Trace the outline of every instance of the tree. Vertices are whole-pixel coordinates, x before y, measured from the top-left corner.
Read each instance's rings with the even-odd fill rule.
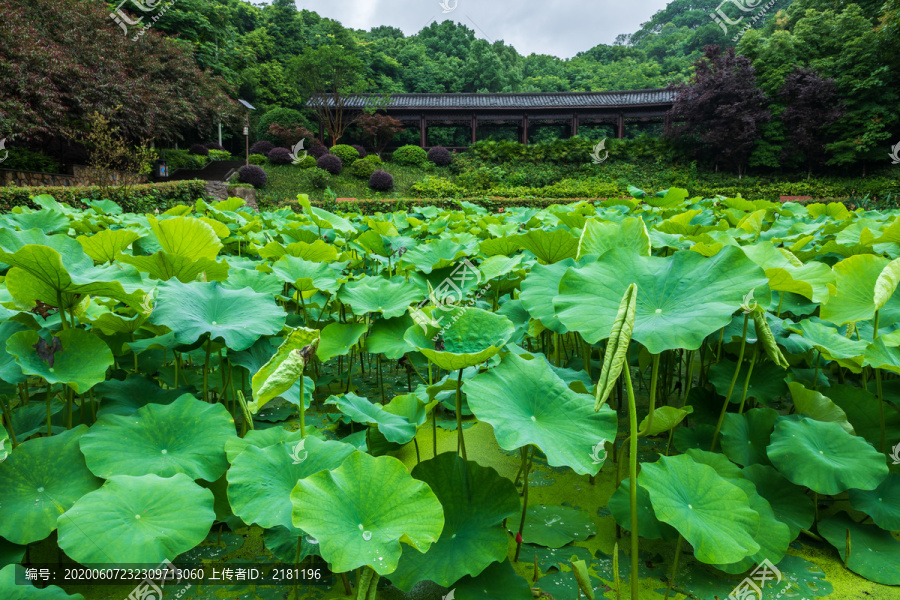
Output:
[[[341,46],[329,46],[309,49],[291,61],[290,72],[293,79],[298,82],[298,90],[301,95],[311,97],[311,104],[329,136],[331,145],[336,145],[346,131],[360,114],[349,109],[351,95],[365,91],[367,85],[361,75],[363,64],[356,54]]]
[[[724,51],[716,45],[705,48],[704,57],[695,63],[695,73],[688,84],[672,87],[677,95],[673,108],[669,111],[669,124],[665,134],[670,137],[687,136],[714,152],[716,166],[720,160],[732,165],[741,177],[743,173],[743,168],[759,136],[760,126],[771,119],[765,94],[757,85],[754,70],[748,58],[735,55],[734,48],[729,48]]]
[[[394,138],[398,133],[404,131],[404,129],[400,121],[392,117],[386,115],[374,113],[365,113],[359,117],[358,122],[359,126],[365,134],[372,137],[373,141],[373,147],[376,153],[380,155],[387,146]]]
[[[827,138],[825,134],[829,126],[844,114],[833,79],[823,79],[814,70],[798,68],[786,78],[784,85],[779,93],[786,105],[781,117],[790,144],[805,157],[807,164],[807,177],[811,176],[812,164],[824,162]]]

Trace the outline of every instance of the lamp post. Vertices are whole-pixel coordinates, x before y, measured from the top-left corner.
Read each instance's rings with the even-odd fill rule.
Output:
[[[249,111],[256,109],[245,100],[240,99],[239,101],[243,106],[246,110],[245,117],[245,123],[243,132],[245,137],[245,166],[249,165]]]

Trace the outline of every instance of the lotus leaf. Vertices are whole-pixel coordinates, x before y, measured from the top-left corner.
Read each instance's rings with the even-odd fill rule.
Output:
[[[852,519],[844,512],[835,516],[819,521],[818,528],[820,535],[836,548],[848,569],[874,582],[885,585],[900,585],[900,543],[888,532],[875,526],[858,523]],[[848,531],[850,540],[851,552],[847,557],[847,545]]]
[[[111,566],[126,563],[160,564],[165,559],[171,560],[199,544],[207,535],[215,519],[213,492],[199,486],[182,472],[165,479],[152,474],[135,477],[122,475],[112,477],[99,489],[83,496],[72,508],[59,518],[59,546],[69,557],[83,564],[105,564]]]
[[[641,537],[647,539],[655,539],[676,540],[679,533],[671,526],[658,520],[654,512],[648,491],[638,484],[637,493],[638,521],[638,530]],[[630,478],[625,478],[613,493],[608,502],[610,511],[617,523],[626,530],[631,531],[630,494]]]
[[[83,495],[100,487],[102,481],[92,475],[85,464],[84,458],[78,448],[79,441],[88,430],[84,425],[54,436],[26,441],[18,446],[0,466],[0,478],[4,483],[0,488],[0,501],[5,517],[0,520],[0,535],[10,541],[19,544],[28,544],[45,538],[56,529],[58,517],[69,509]]]
[[[848,258],[834,265],[833,269],[836,277],[835,288],[821,310],[821,318],[839,326],[847,323],[872,319],[879,308],[897,311],[896,302],[889,302],[883,297],[878,300],[888,305],[876,306],[876,286],[883,271],[890,264],[887,259],[869,254],[860,254]],[[882,296],[886,291],[883,285],[879,289]]]
[[[140,237],[136,232],[125,229],[113,230],[106,229],[90,236],[79,236],[76,240],[80,243],[86,254],[98,263],[111,262],[124,250]]]
[[[509,340],[515,329],[514,325],[504,316],[471,307],[469,308],[453,308],[440,319],[445,328],[441,330],[444,344],[443,350],[437,350],[431,338],[436,332],[435,327],[429,327],[427,336],[419,326],[410,327],[404,335],[404,339],[441,368],[453,371],[476,365],[486,361],[497,353]],[[432,312],[432,318],[437,314]]]
[[[552,548],[559,548],[573,541],[578,541],[586,539],[596,534],[597,528],[589,514],[584,510],[562,506],[534,505],[528,507],[522,537],[525,542]]]
[[[9,564],[0,569],[0,595],[6,600],[85,600],[81,594],[70,595],[60,587],[52,585],[42,588],[35,587],[29,582],[25,585],[16,584],[16,571],[20,571],[20,577],[24,579],[25,575],[25,568],[17,564]]]
[[[854,489],[849,491],[849,500],[854,509],[861,511],[872,518],[876,525],[883,529],[890,531],[900,531],[900,475],[891,472],[886,479],[874,490],[862,490]]]
[[[103,478],[119,475],[139,476],[149,474],[169,477],[178,473],[186,473],[192,478],[214,482],[226,471],[227,463],[224,448],[225,441],[235,436],[234,423],[224,405],[204,403],[190,395],[185,395],[169,405],[149,404],[126,416],[113,414],[103,415],[79,443],[92,472]]]
[[[289,256],[284,256],[275,262],[272,267],[274,274],[283,281],[291,284],[300,292],[319,290],[334,293],[340,288],[335,271],[326,264],[309,261]]]
[[[770,464],[766,450],[770,443],[771,434],[779,414],[774,409],[764,408],[750,409],[743,414],[727,413],[723,422],[721,444],[724,454],[732,461],[745,467],[756,464],[766,465]]]
[[[838,406],[828,398],[815,390],[809,390],[799,383],[792,382],[787,384],[791,392],[796,412],[816,420],[826,422],[835,422],[850,434],[855,434],[853,427],[848,421],[846,413]]]
[[[477,577],[465,576],[455,584],[453,589],[454,593],[452,600],[529,600],[533,599],[531,588],[527,580],[517,574],[510,561],[493,563],[489,566]],[[449,593],[443,600],[451,600]]]
[[[357,344],[367,328],[365,323],[351,323],[347,324],[337,323],[330,323],[321,331],[320,340],[316,355],[323,363],[334,357],[349,353],[352,347]]]
[[[120,254],[116,257],[118,262],[131,265],[139,271],[147,273],[152,277],[164,281],[168,281],[174,278],[183,283],[189,283],[195,281],[200,277],[204,277],[204,281],[223,281],[227,279],[229,274],[229,264],[223,261],[219,262],[205,258],[192,259],[184,256],[159,251],[148,256]]]
[[[518,235],[518,241],[521,246],[536,256],[542,264],[552,264],[566,259],[575,257],[579,246],[579,240],[565,229],[556,229],[552,231],[533,229],[526,233]]]
[[[524,307],[534,319],[539,319],[545,327],[557,333],[562,334],[568,331],[558,319],[553,303],[553,299],[557,294],[560,280],[570,267],[574,267],[577,264],[574,259],[569,258],[549,265],[535,265],[528,274],[521,285],[521,293],[519,297]]]
[[[294,526],[307,532],[319,541],[321,554],[335,572],[346,572],[361,566],[369,566],[380,575],[389,574],[397,568],[401,552],[401,540],[420,552],[426,552],[438,539],[445,524],[441,504],[428,485],[412,478],[399,460],[387,456],[375,457],[358,452],[346,459],[340,467],[331,471],[323,471],[299,481],[291,494]]]
[[[338,298],[343,302],[350,305],[356,315],[362,316],[367,313],[380,313],[387,319],[401,316],[406,313],[410,304],[422,299],[422,294],[403,280],[388,280],[378,277],[366,277],[360,280],[347,283],[338,294]]]
[[[306,356],[302,350],[306,347],[318,343],[320,331],[304,328],[296,328],[288,335],[272,357],[254,374],[251,382],[253,390],[253,401],[247,405],[251,412],[256,413],[266,403],[291,389],[299,378],[303,376],[304,369],[316,347],[313,345]]]
[[[198,219],[186,217],[178,217],[161,220],[149,217],[149,224],[162,250],[169,254],[183,257],[192,261],[200,259],[214,260],[222,246],[213,228],[209,224]]]
[[[62,383],[68,385],[77,393],[84,393],[93,386],[105,380],[107,369],[113,365],[113,355],[106,343],[94,334],[81,329],[67,329],[54,334],[49,341],[39,336],[37,331],[22,331],[14,334],[6,341],[6,351],[15,357],[24,374],[41,376],[50,384]],[[49,351],[40,350],[47,346],[51,347]]]
[[[741,471],[742,476],[756,485],[756,492],[768,501],[778,520],[784,523],[789,527],[791,540],[796,538],[802,529],[810,529],[814,519],[814,509],[812,499],[805,493],[803,489],[789,482],[771,466],[758,464],[748,466]]]
[[[640,256],[651,256],[651,241],[645,224],[641,218],[629,217],[618,223],[592,219],[587,221],[578,243],[577,258],[581,258],[586,255],[601,255],[614,247],[631,249]]]
[[[398,317],[379,320],[374,323],[366,342],[369,352],[376,354],[384,354],[389,360],[398,360],[407,353],[415,350],[404,338],[406,330],[414,325],[413,319],[407,314]]]
[[[494,427],[498,443],[504,450],[514,450],[532,443],[547,455],[548,464],[555,467],[566,466],[581,474],[596,474],[600,469],[603,461],[597,461],[593,449],[599,443],[614,439],[617,423],[615,413],[607,407],[594,413],[591,396],[574,392],[550,370],[547,362],[535,360],[529,361],[510,353],[502,358],[500,365],[468,381],[464,385],[470,408],[478,419],[489,423]]]

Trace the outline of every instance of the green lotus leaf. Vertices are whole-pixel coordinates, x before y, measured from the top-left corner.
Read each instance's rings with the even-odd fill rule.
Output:
[[[122,475],[110,478],[101,488],[85,495],[59,519],[59,546],[69,557],[82,564],[106,564],[110,566],[126,563],[160,564],[164,559],[173,560],[179,555],[197,546],[208,534],[215,519],[213,492],[199,486],[182,472],[166,479],[153,474],[136,477]]]
[[[880,337],[867,347],[863,364],[874,368],[887,370],[896,373],[900,373],[900,348],[893,346],[888,346],[884,338]]]
[[[185,473],[192,478],[214,482],[226,471],[227,464],[224,446],[227,439],[235,437],[234,422],[223,404],[207,404],[190,395],[185,395],[169,405],[149,404],[128,416],[111,414],[103,415],[80,441],[81,449],[92,472],[103,478],[119,475],[139,476],[149,474],[169,477],[178,473]]]
[[[839,326],[847,323],[872,319],[878,307],[875,301],[875,288],[880,276],[889,263],[887,259],[869,254],[861,254],[849,257],[834,265],[833,269],[836,277],[835,288],[820,311],[821,318]],[[881,291],[885,291],[882,286]]]
[[[757,493],[768,501],[778,520],[786,524],[790,531],[790,538],[795,539],[799,534],[801,529],[810,529],[814,519],[814,512],[813,501],[802,488],[791,483],[777,472],[773,467],[761,464],[749,465],[741,471],[744,478],[755,484]]]
[[[533,595],[528,581],[516,573],[509,560],[493,563],[489,566],[477,577],[465,576],[455,584],[453,589],[454,593],[453,600],[533,600]],[[444,600],[450,600],[449,594]]]
[[[886,479],[874,490],[849,490],[849,499],[853,508],[864,513],[872,518],[876,525],[888,531],[900,531],[900,475],[891,472]]]
[[[677,539],[678,533],[672,526],[658,520],[653,510],[649,494],[643,486],[637,486],[638,527],[639,535],[643,538],[673,540]],[[630,494],[630,478],[625,478],[613,493],[608,502],[610,511],[617,523],[627,531],[631,531]]]
[[[257,524],[264,528],[282,526],[293,532],[297,532],[291,521],[292,505],[290,499],[291,493],[298,481],[320,471],[337,468],[356,448],[343,442],[321,440],[315,437],[308,436],[296,442],[279,442],[264,448],[249,446],[235,457],[227,474],[228,482],[228,499],[235,514],[248,524]]]
[[[512,256],[514,253],[522,248],[519,238],[517,236],[505,235],[502,237],[493,238],[481,241],[479,247],[480,251],[486,256],[490,257],[499,255],[504,256]]]
[[[12,449],[12,445],[7,431],[5,427],[0,423],[0,463],[5,461]]]
[[[401,358],[407,353],[416,350],[404,339],[405,331],[414,325],[413,319],[407,314],[395,318],[378,320],[373,325],[366,341],[369,352],[376,354],[383,354],[388,360],[397,360]]]
[[[67,263],[89,266],[93,263],[84,252],[81,246],[78,242],[67,235],[48,235],[38,228],[34,228],[18,231],[6,228],[0,228],[0,249],[8,253],[14,253],[26,245],[46,246],[55,250],[60,254],[67,256]]]
[[[367,313],[380,313],[387,319],[401,316],[406,313],[411,303],[422,299],[422,295],[418,290],[402,280],[389,280],[379,277],[367,276],[360,280],[346,283],[338,294],[338,298],[353,309],[354,314],[361,316]]]
[[[245,450],[250,447],[260,448],[264,449],[282,442],[291,447],[303,439],[300,430],[289,431],[278,425],[267,429],[251,430],[242,438],[238,437],[229,438],[226,442],[224,447],[227,459],[231,464]],[[316,435],[318,430],[313,429],[306,436]],[[321,438],[321,433],[316,436]]]
[[[331,396],[325,403],[330,404],[335,404],[340,411],[354,422],[366,424],[376,424],[378,429],[390,443],[405,444],[413,440],[417,429],[416,425],[404,417],[385,411],[381,406],[374,404],[365,398],[357,396],[353,392],[336,396]]]
[[[302,562],[308,556],[319,555],[318,541],[293,527],[289,530],[281,526],[270,529],[266,529],[263,534],[263,541],[267,549],[281,562],[288,563]],[[300,549],[298,558],[298,542]]]
[[[688,455],[671,457],[661,456],[657,463],[643,464],[638,483],[649,492],[654,511],[658,519],[675,527],[693,547],[697,559],[708,564],[721,564],[737,562],[759,551],[761,546],[753,539],[759,528],[759,514],[751,508],[746,493],[732,483],[722,477],[710,466],[696,462]]]
[[[542,264],[552,264],[570,258],[574,258],[578,250],[579,240],[565,229],[560,228],[550,231],[539,229],[533,229],[521,234],[517,238],[521,246],[536,256]]]
[[[202,276],[205,281],[223,281],[228,278],[229,266],[225,261],[219,262],[205,258],[193,259],[182,256],[159,251],[149,256],[121,254],[117,255],[117,262],[132,265],[139,271],[147,273],[152,277],[164,281],[168,281],[174,278],[183,283],[195,281]]]
[[[124,250],[140,237],[136,232],[126,229],[113,230],[107,229],[90,236],[79,236],[75,239],[80,243],[86,254],[98,263],[112,262],[118,254]]]
[[[844,411],[855,432],[869,442],[873,447],[880,448],[881,440],[881,403],[875,395],[871,392],[855,386],[844,384],[832,384],[828,389],[828,397]],[[900,414],[885,407],[884,413],[885,429],[885,440],[888,447],[892,447],[900,442]]]
[[[538,505],[528,506],[522,536],[524,542],[534,544],[551,548],[559,548],[573,541],[579,541],[589,538],[597,533],[597,527],[590,515],[584,510],[562,506]]]
[[[344,218],[322,209],[312,207],[307,195],[302,194],[297,197],[299,205],[303,206],[305,216],[308,217],[318,228],[333,229],[345,233],[355,233],[357,230],[349,221]]]
[[[12,225],[17,226],[23,230],[38,229],[46,233],[57,231],[64,233],[69,229],[70,220],[66,215],[59,211],[51,209],[45,209],[37,211],[30,211],[3,215],[3,220]]]
[[[845,513],[841,513],[818,522],[818,532],[837,550],[848,569],[876,583],[884,585],[900,585],[900,544],[889,532],[871,525],[857,523]],[[847,557],[847,544],[848,530],[851,550]]]
[[[879,310],[883,308],[891,298],[900,283],[900,259],[896,259],[884,267],[875,284],[874,297],[875,310]]]
[[[316,347],[314,344],[305,354],[303,349],[318,342],[320,331],[301,327],[295,329],[288,335],[272,357],[253,375],[251,382],[253,393],[253,401],[249,403],[248,407],[252,413],[258,412],[260,408],[271,400],[288,391],[303,374],[304,369]]]
[[[186,388],[172,389],[163,389],[157,381],[142,374],[129,374],[125,380],[110,379],[101,383],[94,387],[93,391],[100,400],[100,406],[97,411],[98,417],[107,414],[130,415],[147,404],[170,404],[188,392]]]
[[[25,579],[24,575],[25,567],[17,564],[9,564],[0,569],[0,596],[6,600],[84,600],[84,596],[77,594],[70,595],[60,587],[51,585],[44,588],[36,588],[29,582],[25,585],[16,584],[16,571],[20,571],[20,578]]]
[[[0,489],[0,505],[3,509],[4,518],[0,520],[0,535],[13,543],[28,544],[45,538],[56,529],[58,517],[71,507],[83,495],[100,487],[102,481],[94,476],[87,468],[84,458],[78,448],[79,439],[87,432],[87,426],[81,425],[73,429],[50,437],[38,438],[21,443],[0,466],[0,480],[4,481]]]
[[[523,254],[510,257],[504,256],[493,256],[483,261],[478,267],[478,269],[484,281],[489,281],[509,274],[517,269],[521,268],[521,264],[524,258]]]
[[[441,453],[437,457],[422,462],[413,469],[412,477],[428,484],[443,506],[445,525],[440,538],[427,553],[403,552],[397,569],[390,577],[392,584],[407,593],[418,581],[429,580],[443,586],[452,587],[455,582],[465,575],[476,576],[492,563],[505,560],[509,537],[500,523],[520,510],[518,494],[511,481],[500,476],[493,468],[483,467],[472,461],[465,461],[453,453]]]
[[[325,263],[336,262],[338,255],[337,247],[321,239],[317,239],[310,243],[301,241],[290,244],[283,249],[286,255],[295,257],[307,261]]]
[[[769,362],[762,362],[758,360],[751,375],[746,398],[754,398],[760,403],[768,403],[777,398],[787,395],[789,391],[785,383],[784,370],[779,366]],[[734,361],[724,357],[709,370],[709,379],[718,394],[724,397],[727,393],[737,365]],[[741,390],[749,368],[749,362],[745,361],[741,363],[741,368],[737,382],[741,387],[736,386],[731,398],[731,403],[739,403]]]
[[[53,416],[65,409],[66,405],[57,396],[50,400],[49,409],[46,402],[32,402],[27,405],[12,410],[11,428],[15,433],[19,442],[23,441],[39,431],[43,433],[47,432],[46,420],[48,411]],[[56,433],[61,429],[54,425],[51,430]]]
[[[213,228],[208,224],[198,219],[190,217],[178,217],[161,220],[151,217],[148,220],[150,227],[163,251],[169,254],[183,257],[192,261],[203,259],[214,260],[222,246]]]
[[[93,386],[105,380],[107,369],[113,365],[113,355],[106,343],[94,334],[80,329],[67,329],[56,333],[48,340],[40,337],[37,331],[22,331],[14,334],[6,341],[6,351],[15,357],[24,374],[41,376],[50,384],[62,383],[68,385],[77,393],[84,393]],[[52,339],[58,339],[60,349],[53,351],[49,358],[42,357],[37,349],[43,339],[43,345],[56,346]]]
[[[577,258],[581,258],[586,255],[601,255],[613,248],[626,248],[641,256],[651,256],[651,242],[646,226],[641,218],[629,217],[618,223],[595,219],[591,219],[586,222],[578,243]]]
[[[10,384],[17,384],[27,382],[27,377],[22,371],[14,356],[6,350],[5,343],[0,349],[0,380],[4,381]],[[16,321],[6,321],[0,324],[0,339],[9,340],[12,335],[19,332],[28,331],[28,327]]]
[[[833,283],[835,279],[832,269],[826,264],[814,261],[804,263],[786,249],[777,247],[771,242],[759,242],[759,243],[742,247],[743,251],[757,264],[764,269],[769,281],[770,289],[774,291],[791,292],[800,295],[817,303],[824,303],[829,297],[828,285]]]
[[[250,288],[255,292],[270,295],[280,295],[283,291],[283,286],[278,278],[254,269],[240,268],[231,267],[227,279],[223,281],[222,286],[228,289],[238,290],[245,288]]]
[[[724,454],[732,461],[743,466],[758,464],[767,465],[771,464],[766,450],[770,443],[771,434],[779,414],[775,410],[768,408],[757,408],[749,410],[742,414],[727,413],[723,422],[721,444]]]
[[[308,261],[290,256],[283,256],[272,265],[273,274],[283,281],[291,284],[300,292],[316,290],[332,293],[337,292],[340,287],[335,271],[326,264],[317,262]]]
[[[818,320],[806,319],[794,325],[788,325],[786,329],[798,333],[817,350],[822,353],[823,358],[836,361],[845,367],[859,373],[867,347],[867,343],[862,341],[848,339],[836,329]]]
[[[663,406],[655,409],[652,425],[647,431],[647,436],[654,436],[674,428],[680,424],[688,414],[693,413],[693,407],[691,406],[681,409],[669,406]],[[644,431],[648,421],[649,417],[645,417],[641,422],[639,426],[639,430]]]
[[[478,419],[491,424],[498,442],[503,449],[511,451],[533,443],[547,455],[548,465],[555,467],[568,466],[578,473],[596,475],[604,462],[597,459],[596,446],[615,438],[617,422],[615,413],[606,406],[595,413],[591,396],[574,392],[557,376],[551,371],[546,361],[537,359],[528,361],[511,353],[502,358],[500,365],[465,382],[463,387],[468,399],[469,407]]]
[[[574,259],[566,259],[550,265],[535,265],[530,271],[522,283],[519,299],[532,318],[540,320],[545,327],[556,333],[563,334],[568,332],[556,315],[556,311],[553,305],[553,300],[557,293],[560,281],[569,268],[577,265]]]
[[[442,238],[418,246],[403,255],[399,262],[413,265],[419,270],[427,274],[435,270],[444,268],[453,265],[458,260],[469,254],[465,246],[451,239]]]
[[[250,347],[260,336],[277,334],[284,326],[286,316],[282,308],[277,305],[271,296],[255,293],[247,289],[237,290],[228,290],[213,282],[176,283],[168,282],[159,284],[157,302],[150,317],[152,323],[169,327],[175,334],[177,342],[190,345],[207,334],[213,340],[223,340],[230,349],[239,351]]]
[[[325,362],[334,357],[348,354],[353,346],[357,344],[367,328],[365,323],[351,323],[347,324],[337,323],[330,323],[321,331],[320,342],[316,354],[320,361]]]
[[[643,344],[653,354],[676,348],[695,350],[699,348],[705,337],[727,325],[747,294],[752,290],[763,305],[769,304],[770,294],[764,273],[737,248],[729,247],[708,259],[695,252],[677,252],[669,257],[642,257],[627,249],[615,248],[603,255],[598,262],[579,268],[570,268],[560,281],[559,292],[553,303],[562,324],[570,330],[579,331],[589,343],[596,343],[608,336],[626,288],[633,283],[637,283],[638,293],[633,339]]]
[[[438,310],[431,313],[432,318],[439,314],[444,344],[444,350],[435,350],[435,342],[431,339],[438,331],[433,327],[428,328],[429,335],[425,334],[419,326],[410,327],[403,338],[438,366],[449,371],[462,369],[482,363],[498,353],[509,340],[515,330],[515,326],[505,316],[470,307],[468,308],[454,308],[447,312]]]
[[[826,422],[835,422],[850,434],[855,434],[853,427],[848,421],[846,413],[827,397],[816,391],[807,389],[801,383],[791,382],[787,384],[791,392],[796,412],[816,420]]]
[[[799,421],[782,420],[776,426],[767,451],[772,464],[792,483],[808,487],[817,493],[833,495],[854,488],[864,490],[874,489],[884,480],[888,472],[884,457],[862,438],[849,434],[836,422],[823,422],[807,418]]]
[[[293,525],[315,537],[319,541],[321,554],[335,572],[344,572],[367,565],[382,576],[396,570],[401,553],[401,540],[420,552],[426,552],[439,537],[444,526],[442,507],[436,496],[426,484],[411,477],[401,462],[388,456],[374,457],[358,451],[346,459],[340,467],[331,471],[322,471],[298,482],[291,495],[293,506]]]

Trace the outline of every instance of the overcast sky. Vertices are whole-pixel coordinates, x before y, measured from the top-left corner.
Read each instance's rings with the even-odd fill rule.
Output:
[[[563,58],[569,58],[600,43],[612,43],[618,34],[634,32],[667,4],[666,0],[378,0],[295,0],[299,9],[307,9],[340,22],[346,27],[367,30],[380,25],[389,25],[399,28],[407,35],[415,34],[432,21],[455,20],[476,31],[476,37],[493,41],[500,39],[513,46],[524,56],[533,53],[554,55]],[[445,14],[441,1],[451,10]]]

